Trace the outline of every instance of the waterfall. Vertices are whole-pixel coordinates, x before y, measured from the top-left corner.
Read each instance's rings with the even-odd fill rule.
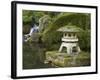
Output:
[[[35,25],[30,29],[30,33],[29,34],[31,37],[32,33],[37,32],[38,32],[39,28],[39,26]]]
[[[24,42],[26,42],[30,39],[31,35],[33,37],[37,36],[33,33],[38,33],[39,31],[39,33],[43,32],[46,28],[47,26],[48,28],[48,26],[51,22],[51,18],[47,15],[44,16],[39,19],[39,25],[37,25],[36,26],[35,21],[33,17],[32,27],[33,28],[31,28],[29,33],[24,35]]]
[[[35,23],[32,28],[31,28],[29,33],[24,35],[24,42],[26,42],[31,38],[29,37],[34,36],[33,33],[38,33],[39,29],[39,25],[38,27]]]

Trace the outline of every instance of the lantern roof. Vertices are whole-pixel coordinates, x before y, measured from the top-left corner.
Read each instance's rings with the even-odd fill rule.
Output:
[[[76,26],[72,25],[67,25],[65,26],[60,28],[56,31],[63,32],[78,32],[82,31],[82,29]]]

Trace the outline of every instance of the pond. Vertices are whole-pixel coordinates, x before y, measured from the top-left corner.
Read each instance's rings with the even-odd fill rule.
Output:
[[[46,56],[48,55],[46,54],[50,52],[50,55],[47,56],[56,56],[54,54],[57,52],[51,52],[53,51],[49,52],[51,51],[48,52],[47,48],[43,45],[45,44],[34,42],[23,42],[23,69],[33,69],[48,68],[57,68],[57,66],[50,64],[46,64],[44,63],[47,58]],[[91,64],[90,63],[91,61],[90,57],[90,53],[86,52],[81,52],[77,57],[76,62],[77,63],[73,64],[69,64],[69,62],[71,63],[72,61],[73,60],[72,57],[65,57],[64,60],[65,61],[64,64],[65,62],[64,66],[59,65],[61,66],[58,67],[75,67],[86,66],[90,66]],[[57,65],[60,64],[60,61],[58,59]],[[53,61],[52,61],[52,62],[56,63]],[[62,52],[61,54],[63,54]],[[62,61],[61,63],[62,64]],[[71,62],[70,61],[71,60]]]
[[[46,68],[51,68],[53,67],[49,64],[44,64],[45,56],[46,49],[43,44],[40,44],[33,42],[30,43],[26,42],[27,43],[23,42],[23,69],[33,69]]]

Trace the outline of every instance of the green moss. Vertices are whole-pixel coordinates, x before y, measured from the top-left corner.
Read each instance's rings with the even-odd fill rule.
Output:
[[[80,52],[82,53],[78,54],[75,60],[75,64],[72,64],[73,60],[74,57],[69,55],[66,53],[60,53],[56,51],[49,51],[47,52],[46,53],[46,59],[47,61],[51,61],[53,65],[54,63],[55,66],[62,67],[66,67],[79,66],[89,66],[90,64],[90,53],[84,52]]]

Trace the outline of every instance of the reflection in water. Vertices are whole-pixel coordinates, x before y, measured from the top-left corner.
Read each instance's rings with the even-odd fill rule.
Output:
[[[30,32],[29,33],[24,35],[23,38],[23,69],[27,69],[42,68],[48,68],[51,67],[49,68],[53,67],[49,64],[44,64],[45,56],[46,49],[44,45],[41,40],[41,38],[38,33],[44,32],[42,31],[47,27],[45,26],[49,26],[48,25],[51,21],[50,17],[47,15],[44,16],[39,19],[39,25],[37,25],[35,20],[36,19],[32,18],[32,25],[30,29]],[[30,40],[34,42],[29,42]]]
[[[46,50],[43,44],[42,43],[38,43],[38,44],[33,42],[31,43],[25,43],[24,41],[23,46],[24,44],[23,49],[23,69],[34,69],[38,68],[36,69],[43,68],[51,68],[53,67],[49,64],[45,64],[44,62],[45,58],[45,54]]]

